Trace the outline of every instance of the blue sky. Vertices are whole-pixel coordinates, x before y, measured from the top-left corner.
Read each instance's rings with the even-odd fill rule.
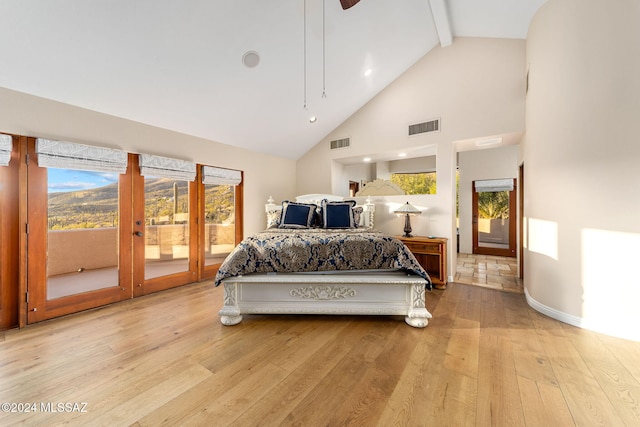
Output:
[[[48,193],[59,192],[66,192],[99,188],[114,183],[118,181],[118,174],[113,173],[63,169],[52,168],[48,168]]]

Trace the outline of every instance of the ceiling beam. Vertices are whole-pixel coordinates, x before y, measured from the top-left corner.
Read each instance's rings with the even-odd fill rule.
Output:
[[[453,41],[453,37],[447,9],[447,0],[429,0],[429,2],[441,46],[444,47],[451,45]]]

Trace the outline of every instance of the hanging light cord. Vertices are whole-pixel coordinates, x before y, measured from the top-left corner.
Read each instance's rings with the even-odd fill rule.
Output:
[[[322,34],[323,42],[323,85],[322,98],[326,98],[326,65],[325,42],[325,26],[326,28],[325,21],[325,0],[323,0],[322,18],[323,22],[323,30]]]
[[[307,15],[306,11],[307,7],[307,1],[303,0],[303,99],[303,108],[307,110],[307,24],[306,19]],[[322,98],[326,98],[326,38],[325,31],[326,27],[325,10],[325,0],[323,0],[322,7],[322,63],[323,83]]]
[[[304,95],[303,107],[306,111],[307,107],[307,95],[306,91],[307,89],[307,85],[306,78],[307,80],[306,59],[306,49],[307,45],[306,40],[306,0],[304,0],[303,5],[303,87],[303,97]]]

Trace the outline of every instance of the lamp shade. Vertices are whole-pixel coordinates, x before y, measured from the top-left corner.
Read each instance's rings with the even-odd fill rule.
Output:
[[[412,205],[408,202],[406,202],[406,204],[400,207],[394,211],[394,213],[399,214],[414,215],[419,214],[422,212],[420,210]]]

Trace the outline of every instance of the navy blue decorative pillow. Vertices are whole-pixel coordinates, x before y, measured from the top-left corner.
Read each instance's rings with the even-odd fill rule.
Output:
[[[352,201],[334,202],[329,202],[323,201],[322,210],[323,228],[355,228],[355,222],[353,209],[357,202],[350,200]]]
[[[309,228],[312,226],[317,206],[314,204],[306,204],[284,201],[282,204],[282,213],[279,228]]]

